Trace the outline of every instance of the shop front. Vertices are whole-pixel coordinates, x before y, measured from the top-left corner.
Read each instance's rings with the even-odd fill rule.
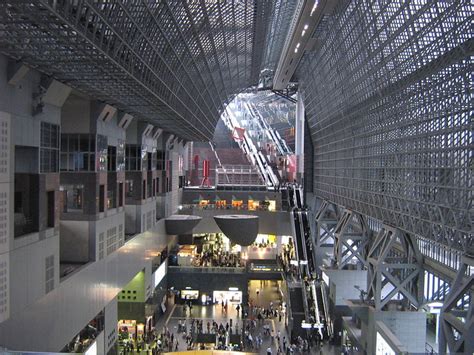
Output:
[[[232,208],[236,209],[240,209],[239,210],[243,208],[244,206],[243,200],[239,200],[235,199],[235,201],[233,198],[232,203]]]
[[[242,303],[242,291],[237,290],[235,289],[231,289],[233,290],[221,291],[213,291],[213,302],[216,304],[220,304],[223,302],[237,305]]]
[[[136,320],[118,320],[118,336],[119,346],[121,347],[125,346],[130,343],[134,343],[138,340],[142,339],[144,337],[145,329],[145,323],[140,323]]]
[[[200,294],[199,290],[189,289],[183,289],[185,290],[180,290],[178,294],[178,299],[177,301],[182,304],[186,302],[197,303],[199,300]]]

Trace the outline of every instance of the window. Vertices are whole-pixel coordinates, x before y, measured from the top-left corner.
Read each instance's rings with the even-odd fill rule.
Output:
[[[123,194],[124,190],[123,192],[123,185],[124,185],[123,183],[119,183],[119,190],[118,203],[118,207],[122,207],[123,205],[123,196],[124,198]]]
[[[14,196],[14,213],[23,213],[23,195],[22,191],[15,191]]]
[[[152,169],[152,164],[153,160],[152,158],[152,154],[153,153],[149,152],[147,154],[147,167],[148,171],[151,171]]]
[[[133,180],[126,180],[125,184],[126,188],[125,194],[126,192],[126,197],[133,197],[134,191],[134,184]]]
[[[118,140],[117,146],[116,149],[116,159],[117,171],[125,171],[125,144],[123,140]]]
[[[105,185],[100,185],[99,190],[99,212],[104,212],[105,210]]]
[[[146,171],[148,167],[148,160],[147,147],[146,145],[142,145],[141,148],[141,164],[142,170]]]
[[[58,162],[59,154],[59,125],[52,124],[45,122],[41,122],[40,145],[40,172],[43,173],[58,172],[59,166]]]
[[[140,157],[141,147],[136,145],[126,145],[125,154],[125,162],[126,170],[129,171],[134,171],[141,170],[141,161]]]
[[[54,289],[54,255],[52,255],[45,258],[45,293],[48,293]]]
[[[150,178],[148,179],[147,180],[147,196],[148,198],[152,197],[153,190],[152,189],[152,180],[154,180]]]
[[[102,135],[97,135],[97,149],[98,163],[98,167],[97,171],[107,171],[107,160],[108,150],[107,141],[107,137]]]
[[[146,198],[146,180],[143,180],[142,183],[142,199],[145,200]]]
[[[164,170],[164,159],[165,155],[163,151],[157,151],[156,154],[156,169],[159,170]]]
[[[108,187],[110,186],[108,184],[107,199],[107,208],[110,209],[116,208],[116,191],[115,186]]]
[[[47,194],[47,227],[52,229],[55,225],[55,192],[53,191],[48,191]]]
[[[61,134],[61,171],[95,171],[96,167],[95,160],[96,153],[95,150],[96,146],[95,141],[95,135],[83,134]]]
[[[65,186],[61,186],[60,191],[61,189],[63,211],[64,213],[78,212],[83,213],[83,185],[67,185]]]
[[[106,169],[110,172],[114,172],[117,171],[117,148],[113,146],[108,146],[108,150],[107,161],[108,169]]]
[[[156,195],[158,195],[160,190],[159,185],[159,178],[156,178]]]

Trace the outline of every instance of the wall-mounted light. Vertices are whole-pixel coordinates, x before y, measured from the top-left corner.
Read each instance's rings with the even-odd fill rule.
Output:
[[[312,16],[316,9],[319,1],[317,0],[315,0],[315,2],[312,8],[310,15],[310,17]]]

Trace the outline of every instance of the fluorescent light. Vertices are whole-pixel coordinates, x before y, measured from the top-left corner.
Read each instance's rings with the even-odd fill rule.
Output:
[[[306,30],[303,30],[301,36],[303,37],[305,34]]]
[[[304,26],[304,30],[307,30],[309,26],[310,25],[306,24]]]
[[[295,48],[294,53],[297,53],[298,52],[298,48]],[[270,183],[269,182],[269,184],[270,184]]]
[[[297,43],[296,48],[299,48],[300,47],[300,43]]]
[[[310,16],[311,17],[315,11],[317,7],[319,1],[317,0],[315,0],[315,2],[311,11]]]
[[[227,290],[232,291],[236,291],[240,290],[236,287],[229,287],[229,289]]]
[[[311,323],[302,322],[301,327],[304,329],[311,329],[312,327]]]

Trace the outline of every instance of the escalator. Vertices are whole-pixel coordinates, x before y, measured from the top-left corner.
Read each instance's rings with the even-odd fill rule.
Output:
[[[328,305],[327,293],[323,283],[316,282],[312,276],[316,274],[316,266],[314,261],[313,246],[309,221],[307,211],[301,209],[302,204],[301,193],[301,189],[289,187],[288,192],[288,197],[293,209],[292,212],[294,228],[295,242],[295,246],[299,268],[298,267],[301,285],[301,298],[305,304],[305,322],[312,324],[314,330],[318,332],[321,339],[328,339],[332,334],[332,328]]]
[[[291,316],[292,324],[291,328],[292,332],[291,336],[304,336],[304,331],[301,327],[301,325],[307,318],[306,312],[306,308],[304,302],[304,295],[303,297],[304,287],[300,284],[296,285],[288,285],[289,301]]]
[[[302,212],[301,215],[302,223],[304,234],[306,247],[309,272],[312,273],[316,271],[316,267],[314,258],[313,243],[311,237],[310,228],[308,219],[307,212]]]
[[[306,255],[304,236],[301,223],[300,216],[300,212],[294,209],[292,213],[293,217],[295,232],[295,240],[297,255],[297,260],[300,266],[305,264],[306,260],[307,260]],[[307,274],[307,264],[306,267],[300,267],[299,270],[301,277],[304,278]]]
[[[295,188],[296,207],[299,209],[303,208],[302,207],[302,200],[300,194],[300,190],[299,188]]]
[[[288,198],[290,205],[290,207],[293,208],[295,207],[294,198],[294,191],[291,187],[286,191],[288,191],[288,195],[289,199]]]

